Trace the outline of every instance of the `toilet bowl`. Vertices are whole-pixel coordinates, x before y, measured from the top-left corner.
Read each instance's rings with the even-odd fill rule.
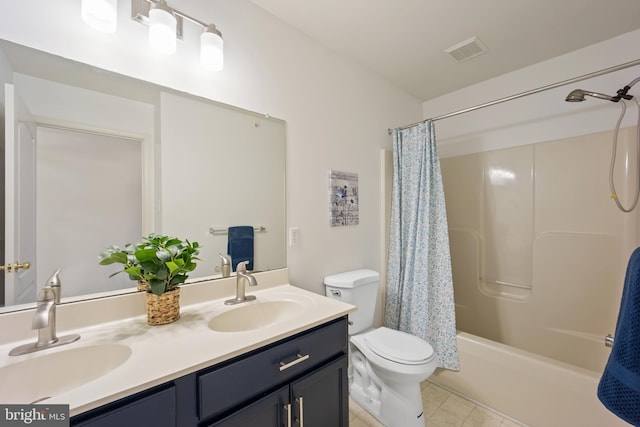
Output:
[[[407,333],[383,327],[372,328],[380,277],[377,272],[370,270],[356,270],[325,277],[326,296],[341,300],[357,306],[358,310],[349,316],[350,322],[349,388],[352,399],[387,427],[425,427],[424,419],[420,383],[429,377],[437,368],[437,359],[432,347],[422,339]]]

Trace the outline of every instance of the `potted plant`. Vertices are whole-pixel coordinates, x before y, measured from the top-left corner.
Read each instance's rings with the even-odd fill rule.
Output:
[[[191,242],[174,237],[152,233],[146,237],[139,243],[126,245],[123,249],[111,245],[100,255],[100,265],[107,265],[118,263],[123,264],[124,269],[113,274],[124,272],[133,280],[146,282],[148,323],[153,324],[163,324],[173,322],[179,318],[179,286],[185,282],[189,273],[195,269],[200,245],[196,242]]]

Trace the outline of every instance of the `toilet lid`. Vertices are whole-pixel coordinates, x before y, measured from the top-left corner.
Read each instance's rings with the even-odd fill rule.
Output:
[[[423,363],[432,357],[434,353],[433,349],[427,342],[420,338],[410,334],[384,327],[381,327],[368,333],[364,337],[371,350],[383,358],[394,361],[407,364],[418,364]]]

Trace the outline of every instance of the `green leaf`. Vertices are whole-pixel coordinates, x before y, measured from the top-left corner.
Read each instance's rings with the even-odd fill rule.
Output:
[[[176,263],[178,262],[170,261],[165,263],[168,268],[170,273],[172,274],[181,267]],[[179,261],[178,259],[177,261]]]
[[[164,262],[170,261],[172,258],[173,254],[167,249],[159,249],[157,250],[156,251],[155,256],[160,260]]]
[[[185,282],[188,277],[185,275],[177,275],[172,278],[169,284],[169,288],[173,288]]]
[[[156,249],[152,248],[143,248],[145,249],[140,249],[135,252],[135,256],[137,260],[141,263],[144,262],[149,261],[153,262],[157,260],[156,253]]]
[[[160,280],[154,279],[150,279],[152,280],[148,280],[149,287],[152,293],[159,296],[163,294],[165,291],[166,286],[164,282]]]
[[[124,252],[116,252],[111,255],[111,259],[115,262],[126,264],[128,261],[128,257],[126,253]]]
[[[123,270],[131,277],[135,277],[136,279],[134,280],[140,279],[143,277],[141,267],[139,266],[134,266],[126,268]]]

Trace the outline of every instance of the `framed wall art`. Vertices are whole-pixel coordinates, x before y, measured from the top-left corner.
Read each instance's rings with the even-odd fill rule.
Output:
[[[358,194],[358,174],[333,170],[329,170],[329,177],[330,213],[330,224],[332,227],[353,225],[357,225],[359,221]]]

